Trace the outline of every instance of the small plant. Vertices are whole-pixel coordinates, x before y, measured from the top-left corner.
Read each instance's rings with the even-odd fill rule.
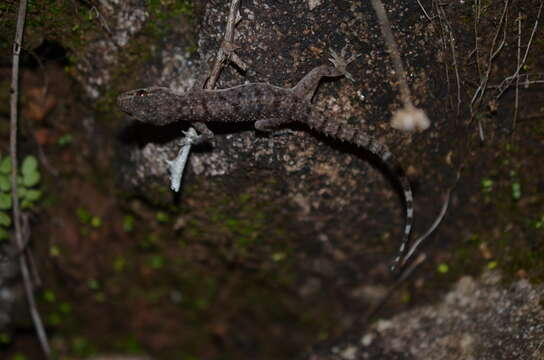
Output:
[[[62,147],[66,147],[72,144],[74,140],[73,141],[73,137],[71,134],[67,134],[65,135],[64,135],[57,140],[58,145]]]
[[[85,225],[88,225],[93,228],[97,228],[101,227],[102,223],[102,219],[98,216],[94,215],[88,210],[84,208],[80,207],[76,211],[77,216],[80,222]]]
[[[443,263],[442,263],[438,265],[437,271],[442,274],[444,274],[448,273],[449,269],[449,266],[447,264]]]
[[[125,215],[123,218],[123,230],[126,232],[130,232],[134,230],[134,224],[135,220],[133,216],[131,215]]]
[[[17,177],[17,194],[21,205],[21,209],[26,209],[33,208],[42,196],[42,192],[39,188],[41,177],[38,167],[38,160],[33,156],[28,154],[24,159],[18,172]],[[11,156],[0,157],[0,242],[9,238],[9,230],[12,225],[12,220],[10,215],[10,211],[12,207],[11,188]]]

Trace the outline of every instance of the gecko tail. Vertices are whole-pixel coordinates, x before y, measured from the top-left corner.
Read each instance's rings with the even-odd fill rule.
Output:
[[[371,152],[373,155],[377,156],[395,177],[402,189],[405,205],[405,223],[403,237],[396,255],[390,268],[393,273],[397,273],[401,267],[409,243],[414,220],[413,195],[410,183],[399,161],[393,155],[386,146],[378,141],[373,137],[364,132],[358,130],[347,126],[343,126],[333,119],[327,118],[317,112],[312,112],[308,118],[301,117],[311,128],[320,132],[333,138],[352,143]]]
[[[398,274],[398,273],[403,265],[403,260],[405,255],[407,251],[408,243],[409,245],[414,219],[413,196],[409,182],[406,176],[399,165],[395,167],[403,172],[399,174],[399,170],[396,171],[399,177],[399,181],[402,187],[405,203],[405,224],[403,236],[402,240],[396,255],[390,267],[390,271],[394,274]]]
[[[401,187],[405,204],[405,224],[402,239],[396,255],[390,267],[390,271],[394,274],[398,273],[403,265],[403,261],[410,241],[414,219],[413,194],[410,183],[401,164],[392,154],[387,147],[368,135],[366,141],[367,145],[367,148],[374,154],[379,157],[384,164],[392,171]]]
[[[395,274],[397,274],[403,265],[403,259],[410,241],[411,233],[414,221],[413,194],[410,183],[401,164],[392,154],[387,147],[376,140],[372,138],[369,138],[368,143],[369,150],[379,157],[395,175],[398,182],[401,186],[403,194],[405,206],[405,225],[402,239],[396,255],[390,267],[390,271]]]

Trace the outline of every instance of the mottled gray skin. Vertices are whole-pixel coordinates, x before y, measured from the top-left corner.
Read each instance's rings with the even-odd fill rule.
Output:
[[[330,137],[355,144],[366,149],[381,159],[397,176],[403,190],[406,208],[406,220],[403,238],[397,255],[392,266],[392,270],[397,270],[409,240],[413,221],[413,198],[410,184],[399,163],[392,155],[387,147],[365,133],[349,127],[342,127],[336,121],[331,121],[313,107],[311,100],[322,77],[339,77],[345,74],[345,68],[335,63],[336,67],[323,65],[312,69],[294,88],[283,88],[265,83],[251,83],[225,89],[213,90],[194,89],[185,94],[179,95],[164,87],[153,87],[129,91],[120,95],[117,100],[119,108],[124,112],[145,123],[156,125],[165,125],[178,121],[188,121],[194,124],[216,121],[229,122],[254,121],[256,130],[270,131],[282,124],[295,121],[306,124],[311,128]],[[204,139],[210,136],[206,133]]]

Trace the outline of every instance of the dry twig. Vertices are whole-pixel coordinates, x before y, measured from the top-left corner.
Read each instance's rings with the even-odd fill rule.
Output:
[[[450,46],[452,57],[453,64],[455,72],[456,77],[457,93],[457,114],[459,115],[460,111],[461,99],[461,84],[459,72],[458,68],[456,48],[455,43],[455,38],[446,14],[442,6],[439,5],[437,10],[441,25],[443,26],[443,32],[448,34],[450,41]]]
[[[378,18],[380,24],[380,28],[394,66],[397,77],[398,77],[402,103],[405,106],[393,115],[391,123],[392,127],[400,130],[409,131],[417,130],[420,131],[427,129],[430,125],[430,121],[424,111],[415,107],[411,100],[411,94],[408,85],[405,71],[398,48],[391,30],[391,26],[385,11],[383,4],[380,0],[371,0],[372,5]]]
[[[409,267],[405,269],[399,277],[391,287],[389,287],[385,295],[383,296],[370,307],[362,317],[360,321],[361,326],[364,330],[368,326],[369,322],[387,302],[391,297],[400,285],[408,279],[418,266],[422,264],[428,257],[424,254],[420,254],[416,259]]]
[[[363,327],[363,328],[367,326],[369,322],[378,312],[389,299],[399,286],[408,279],[418,266],[420,266],[427,258],[426,254],[422,253],[404,270],[392,286],[387,290],[386,294],[373,304],[363,316],[360,323]],[[457,174],[457,177],[454,183],[449,189],[446,194],[443,206],[437,218],[426,232],[416,240],[403,259],[402,258],[401,267],[407,264],[408,261],[412,256],[423,241],[431,235],[442,221],[447,211],[450,200],[451,194],[460,178],[460,176],[462,169],[462,165]]]
[[[480,79],[480,84],[476,90],[472,98],[470,105],[471,114],[474,114],[474,109],[479,107],[481,103],[487,88],[487,85],[491,71],[492,65],[494,59],[499,53],[503,46],[505,42],[506,34],[507,11],[509,3],[509,0],[505,0],[503,11],[501,15],[500,21],[497,27],[497,30],[492,41],[489,53],[486,72]],[[496,49],[496,46],[500,31],[504,27],[504,35],[502,41]],[[481,132],[481,140],[484,141],[483,136]],[[479,120],[479,126],[481,130],[481,125]]]
[[[448,30],[444,24],[440,11],[437,4],[433,1],[433,6],[435,7],[438,19],[439,26],[441,33],[440,40],[443,53],[445,58],[448,51],[448,46],[446,42],[446,34]],[[443,61],[444,65],[445,77],[447,89],[447,94],[450,94],[451,87],[450,83],[449,66],[447,61]],[[448,95],[449,106],[454,107],[452,97]],[[454,57],[456,52],[453,52]]]
[[[532,30],[530,38],[528,42],[526,50],[524,54],[523,60],[519,63],[515,73],[511,76],[505,79],[506,83],[505,85],[501,86],[500,90],[494,99],[499,99],[517,77],[520,76],[519,73],[525,64],[527,59],[529,50],[532,44],[533,39],[538,27],[538,25],[544,3],[544,0],[540,4],[536,19]]]
[[[527,73],[518,75],[519,80],[521,86],[527,88],[531,85],[536,84],[544,84],[544,73]],[[497,89],[497,93],[503,93],[510,86],[510,82],[512,78],[511,76],[506,78],[498,85],[488,86],[488,88],[493,89]],[[496,97],[495,100],[499,100]],[[533,77],[532,81],[530,78]]]
[[[461,166],[458,171],[456,179],[454,183],[448,190],[446,193],[443,205],[439,214],[433,223],[425,233],[415,240],[413,244],[404,257],[401,262],[401,267],[405,265],[413,255],[419,246],[433,233],[443,220],[448,209],[451,196],[451,194],[455,188],[460,178],[461,173],[463,166]]]
[[[429,15],[424,7],[421,3],[420,0],[417,0],[418,5],[419,5],[423,12],[426,18],[431,22],[432,22],[432,18]]]
[[[18,167],[17,154],[17,148],[18,90],[19,68],[19,60],[24,26],[26,15],[27,0],[21,0],[19,4],[16,31],[13,47],[13,56],[10,105],[10,150],[12,170],[11,171],[12,197],[13,220],[15,227],[15,245],[20,253],[24,247],[24,237],[17,193],[17,171]],[[33,320],[42,349],[47,359],[52,359],[51,351],[40,314],[39,314],[33,292],[33,287],[28,266],[26,257],[22,255],[18,257],[23,279],[25,291],[29,305],[31,316]]]
[[[219,50],[216,56],[216,59],[210,75],[206,84],[206,89],[213,89],[224,63],[228,60],[233,62],[244,71],[247,69],[247,65],[236,55],[235,51],[237,47],[234,43],[234,29],[240,18],[238,11],[240,3],[240,0],[232,0],[230,5],[229,14],[223,41]]]
[[[515,98],[514,115],[513,119],[512,130],[515,130],[518,115],[519,95],[519,76],[516,77]],[[518,26],[518,41],[517,46],[518,44],[517,55],[517,67],[518,69],[520,65],[521,49],[521,36],[522,18],[521,13],[518,13],[518,20],[517,18]]]
[[[479,30],[478,32],[481,12],[481,0],[475,0],[475,9],[476,13],[474,23],[474,31],[475,43],[475,47],[474,52],[475,50],[476,65],[478,73],[479,78],[481,79],[480,57],[479,50]]]

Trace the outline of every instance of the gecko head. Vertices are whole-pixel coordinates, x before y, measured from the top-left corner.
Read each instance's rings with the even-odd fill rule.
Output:
[[[159,125],[163,125],[164,120],[170,118],[173,114],[168,113],[173,111],[172,101],[175,96],[170,89],[163,87],[151,87],[128,91],[118,96],[117,100],[117,104],[120,110],[142,122]]]

